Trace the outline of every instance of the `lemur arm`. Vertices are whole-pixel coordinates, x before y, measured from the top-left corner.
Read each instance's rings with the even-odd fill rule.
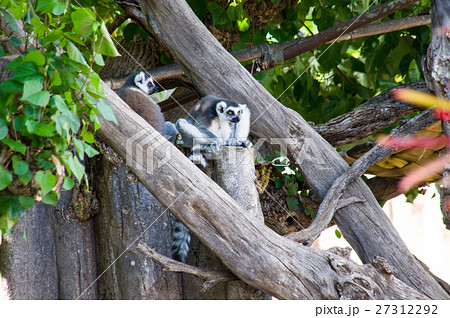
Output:
[[[240,117],[240,121],[236,124],[235,125],[234,132],[230,139],[227,143],[227,145],[233,146],[248,147],[251,145],[251,142],[247,140],[250,130],[250,111],[247,106],[243,109],[242,113]]]

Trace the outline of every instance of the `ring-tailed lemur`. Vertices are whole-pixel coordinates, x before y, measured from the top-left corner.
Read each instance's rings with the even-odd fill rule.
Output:
[[[143,71],[142,71],[131,74],[123,85],[117,92],[118,96],[123,100],[138,114],[150,124],[160,133],[170,141],[173,142],[176,138],[177,133],[178,133],[174,124],[170,122],[166,122],[160,108],[157,104],[150,101],[148,95],[152,94],[158,91],[158,88],[155,84],[151,75]]]
[[[200,169],[205,170],[207,162],[205,154],[214,154],[220,152],[220,147],[223,145],[247,147],[252,144],[247,140],[250,129],[250,112],[247,105],[225,100],[209,95],[200,100],[194,107],[188,119],[179,119],[176,123],[177,129],[182,138],[185,147],[191,148],[191,154],[189,159],[195,163]],[[185,262],[189,250],[190,236],[189,230],[179,221],[175,219],[172,249],[172,257],[177,260]]]
[[[250,129],[250,112],[246,104],[240,104],[208,95],[199,101],[194,107],[190,115],[187,119],[179,119],[176,123],[176,127],[182,138],[185,147],[191,148],[191,155],[190,159],[195,163],[203,170],[206,166],[206,161],[205,154],[214,154],[219,152],[222,145],[247,147],[251,144],[247,139]]]

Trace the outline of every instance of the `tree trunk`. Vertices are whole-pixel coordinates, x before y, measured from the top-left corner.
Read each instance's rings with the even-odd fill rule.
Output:
[[[259,137],[268,137],[290,156],[299,167],[303,175],[315,193],[323,198],[335,179],[344,173],[348,166],[333,148],[320,137],[295,111],[286,108],[271,96],[217,41],[207,30],[184,1],[141,0],[141,8],[148,19],[158,40],[169,49],[176,60],[183,68],[195,86],[204,94],[214,94],[249,105],[252,112],[252,133]],[[432,298],[448,298],[448,294],[444,291],[431,275],[422,268],[408,250],[366,185],[359,179],[348,188],[347,196],[361,197],[366,203],[352,204],[340,210],[335,216],[335,220],[344,235],[358,254],[363,262],[368,263],[377,256],[381,255],[387,259],[390,264],[399,270],[397,277]]]
[[[134,250],[138,243],[142,242],[161,253],[169,256],[172,238],[172,224],[173,218],[170,214],[136,178],[128,169],[124,163],[117,167],[103,157],[96,160],[91,171],[95,171],[94,187],[99,199],[100,211],[95,217],[96,237],[98,256],[98,269],[99,277],[98,281],[99,295],[100,299],[181,299],[181,283],[179,274],[163,271],[160,265],[150,260],[141,253]]]
[[[57,204],[56,208],[42,203],[38,203],[21,216],[13,228],[14,234],[4,241],[0,250],[0,270],[8,283],[8,293],[12,299],[77,299],[97,299],[97,286],[94,282],[97,276],[95,261],[95,250],[92,220],[84,221],[79,220],[71,207],[72,197],[72,191],[63,191]]]

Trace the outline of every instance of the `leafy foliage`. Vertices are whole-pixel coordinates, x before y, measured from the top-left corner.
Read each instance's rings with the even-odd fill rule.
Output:
[[[12,60],[7,69],[13,71],[12,78],[0,84],[0,141],[2,165],[0,169],[0,231],[8,231],[20,215],[28,208],[33,206],[37,197],[41,197],[44,203],[55,205],[59,194],[56,188],[58,178],[64,177],[63,188],[70,189],[74,183],[71,178],[75,177],[78,181],[87,180],[83,164],[84,156],[92,157],[98,153],[90,144],[95,142],[93,135],[87,128],[91,121],[96,129],[100,127],[98,117],[100,115],[109,120],[116,121],[111,107],[103,101],[103,90],[100,84],[100,78],[96,72],[103,64],[103,56],[116,56],[118,53],[106,28],[105,21],[99,22],[97,11],[100,6],[90,8],[77,6],[72,2],[60,2],[55,0],[22,1],[1,0],[0,5],[2,14],[13,31],[19,31],[15,19],[23,19],[28,38],[20,39],[12,36],[8,39],[13,46],[28,42],[27,53]],[[58,176],[54,162],[60,162],[65,166],[66,175]]]
[[[325,45],[311,52],[307,52],[272,69],[260,73],[255,76],[273,96],[279,99],[282,104],[299,112],[306,120],[318,123],[322,123],[349,111],[379,93],[400,83],[406,83],[422,79],[421,58],[425,53],[430,39],[430,28],[424,26],[410,29]],[[200,0],[188,0],[198,17],[204,21],[211,17],[214,25],[224,29],[238,28],[241,42],[234,45],[235,50],[267,43],[276,43],[316,34],[366,11],[386,1],[376,1],[372,2],[359,0],[343,1],[323,1],[317,6],[317,1],[303,0],[297,4],[286,7],[282,13],[282,19],[269,20],[266,27],[256,30],[245,8],[246,3],[242,1],[223,2]],[[410,16],[429,11],[430,0],[422,0],[417,3],[385,18],[380,21]]]

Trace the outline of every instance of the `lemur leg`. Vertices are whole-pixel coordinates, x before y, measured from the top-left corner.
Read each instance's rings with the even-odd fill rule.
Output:
[[[197,145],[201,145],[201,150],[208,152],[215,153],[219,152],[220,146],[220,140],[213,134],[209,130],[202,128],[197,127],[189,122],[185,119],[179,119],[176,123],[176,127],[178,131],[182,137],[185,147],[191,148]]]

